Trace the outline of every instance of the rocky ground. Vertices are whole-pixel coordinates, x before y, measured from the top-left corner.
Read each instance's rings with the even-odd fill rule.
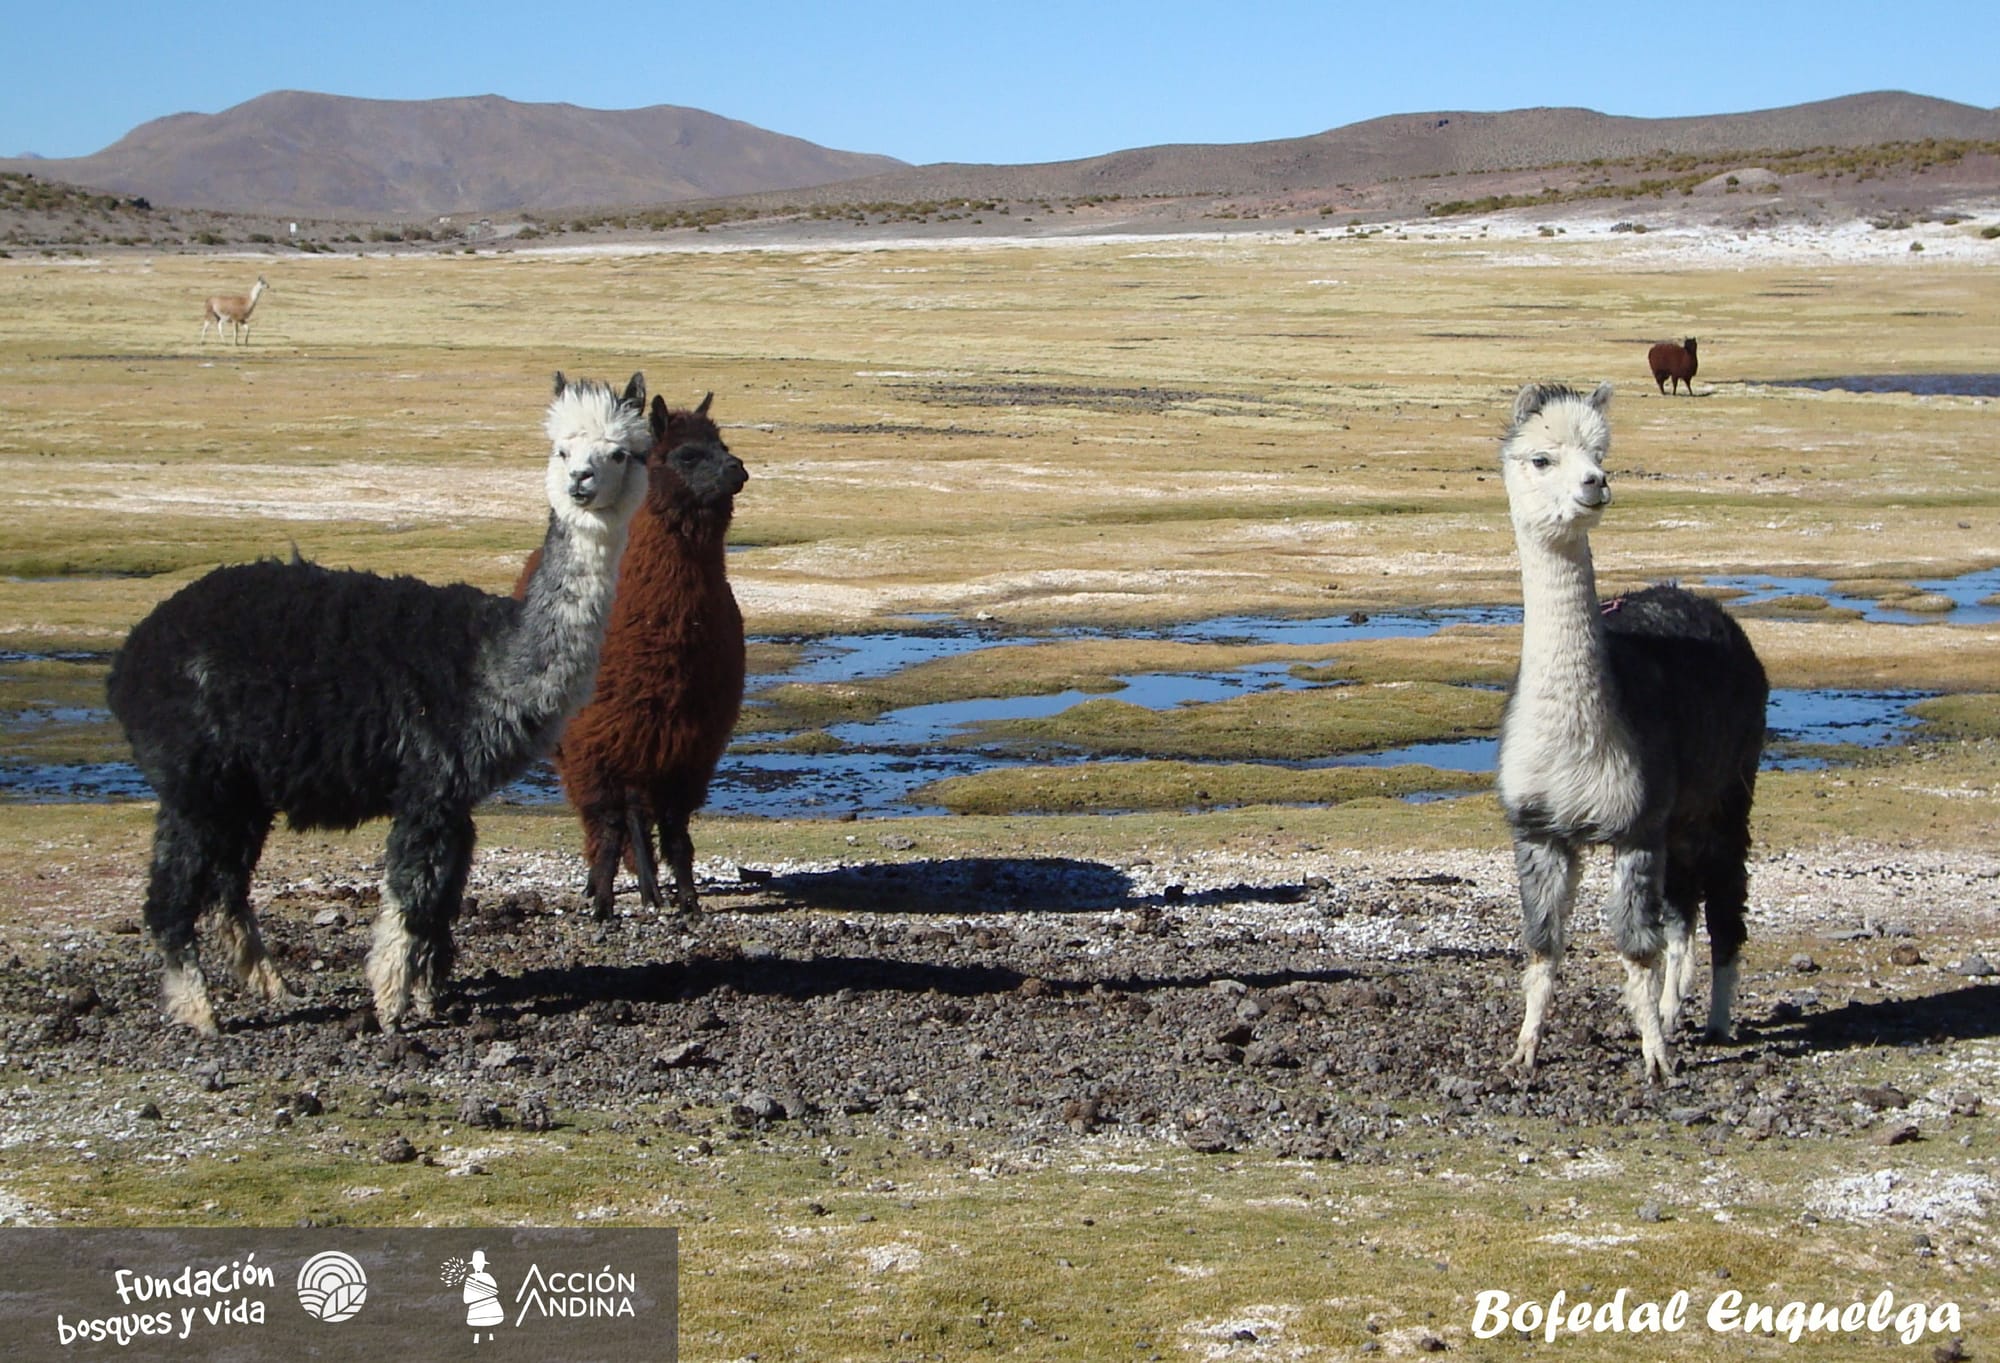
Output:
[[[1833,1135],[1893,1142],[1949,1134],[2000,1098],[1999,859],[1861,848],[1762,860],[1735,1045],[1687,1045],[1676,1083],[1649,1091],[1636,1082],[1636,1046],[1616,1001],[1615,958],[1586,908],[1538,1074],[1524,1087],[1499,1071],[1520,1018],[1512,877],[1505,853],[1144,857],[1119,865],[1056,858],[928,860],[906,834],[862,824],[850,862],[703,867],[707,913],[693,922],[636,912],[599,926],[575,892],[579,869],[563,857],[502,849],[482,854],[460,929],[460,982],[438,1019],[391,1036],[377,1029],[359,981],[376,894],[369,865],[326,866],[274,847],[257,889],[266,940],[306,1002],[268,1010],[223,989],[224,1035],[203,1041],[157,1020],[157,967],[135,922],[11,931],[0,945],[0,1065],[21,1078],[0,1095],[9,1142],[170,1131],[191,1150],[284,1125],[335,1100],[382,1112],[414,1104],[470,1126],[537,1128],[648,1111],[701,1133],[787,1122],[843,1133],[882,1127],[954,1133],[1007,1148],[1049,1144],[1100,1131],[1179,1140],[1203,1151],[1253,1147],[1315,1158],[1365,1160],[1406,1123],[1481,1134],[1516,1116],[1580,1126],[1667,1122],[1708,1129],[1714,1140]]]

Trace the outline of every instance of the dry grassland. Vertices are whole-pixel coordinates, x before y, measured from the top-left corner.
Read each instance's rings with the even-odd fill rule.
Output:
[[[1296,238],[843,253],[232,261],[177,258],[8,267],[0,330],[0,516],[6,519],[0,637],[116,636],[156,597],[215,561],[284,552],[501,586],[539,535],[538,414],[551,368],[620,376],[637,367],[674,399],[711,389],[755,480],[740,502],[734,574],[755,628],[822,627],[913,611],[988,612],[1020,623],[1509,600],[1518,589],[1492,453],[1509,394],[1526,378],[1619,381],[1614,478],[1620,499],[1598,540],[1605,585],[1746,570],[1851,577],[1938,575],[2000,560],[1990,403],[1770,388],[1763,380],[1855,372],[1968,369],[2000,348],[2000,270],[1910,266],[1681,271],[1620,265],[1612,247],[1578,245],[1572,266],[1510,267],[1507,247]],[[248,348],[196,343],[200,295],[260,267],[273,279]],[[1703,398],[1661,400],[1643,370],[1649,340],[1690,332],[1704,337]],[[162,573],[145,583],[89,575]]]

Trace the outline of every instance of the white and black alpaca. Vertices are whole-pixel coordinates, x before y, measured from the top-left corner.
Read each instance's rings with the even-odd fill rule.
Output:
[[[1587,396],[1566,387],[1529,385],[1519,392],[1501,461],[1522,566],[1524,617],[1521,662],[1502,726],[1497,788],[1514,837],[1524,922],[1526,1012],[1513,1061],[1531,1073],[1561,963],[1585,847],[1606,844],[1616,859],[1605,916],[1627,971],[1624,1001],[1640,1033],[1645,1077],[1664,1080],[1674,1068],[1668,1042],[1691,978],[1693,919],[1704,903],[1713,967],[1708,1029],[1726,1037],[1745,927],[1749,817],[1764,734],[1768,686],[1763,668],[1740,626],[1717,604],[1671,586],[1657,586],[1608,602],[1598,602],[1588,534],[1611,499],[1606,473],[1608,383]]]
[[[635,374],[622,394],[596,381],[568,383],[559,372],[544,424],[552,446],[544,479],[551,511],[539,569],[521,602],[476,589],[270,560],[218,569],[169,598],[135,627],[110,670],[108,698],[160,800],[144,920],[164,960],[164,1004],[169,1017],[209,1034],[217,1030],[194,943],[196,918],[213,908],[238,978],[269,1000],[291,998],[260,940],[249,900],[250,878],[277,813],[295,828],[351,828],[370,818],[390,817],[382,897],[366,969],[380,1023],[392,1029],[413,1009],[428,1012],[452,965],[451,924],[459,909],[474,843],[473,806],[545,752],[591,692],[631,517],[645,496],[648,443],[643,376]]]

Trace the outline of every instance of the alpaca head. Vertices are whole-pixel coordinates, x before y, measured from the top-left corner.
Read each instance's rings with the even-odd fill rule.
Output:
[[[694,409],[668,409],[662,397],[654,396],[648,418],[652,435],[649,511],[669,522],[718,532],[726,530],[733,512],[733,499],[749,479],[743,464],[728,449],[708,412],[714,394],[708,393]]]
[[[1511,425],[1502,443],[1502,470],[1517,536],[1522,542],[1557,546],[1585,539],[1612,497],[1603,464],[1611,443],[1606,415],[1613,390],[1608,382],[1587,395],[1562,385],[1527,385],[1516,398]]]
[[[645,414],[645,377],[635,372],[622,394],[614,392],[609,385],[591,380],[569,381],[558,371],[544,426],[552,445],[545,478],[547,495],[556,516],[576,529],[594,524],[623,527],[643,499],[646,482],[644,466],[649,437]]]

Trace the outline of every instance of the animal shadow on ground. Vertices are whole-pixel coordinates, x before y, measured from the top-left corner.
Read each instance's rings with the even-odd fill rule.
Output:
[[[1968,1041],[2000,1037],[2000,985],[1977,984],[1919,998],[1855,1002],[1760,1026],[1761,1038],[1785,1055],[1888,1046],[1904,1047],[1950,1041]]]
[[[1053,914],[1156,910],[1165,906],[1220,907],[1247,902],[1294,902],[1306,896],[1304,886],[1255,886],[1242,884],[1189,892],[1174,884],[1152,894],[1139,894],[1128,872],[1096,862],[1058,857],[973,857],[862,864],[772,877],[762,888],[774,900],[771,909],[801,909],[851,913],[973,915],[1032,913]]]
[[[1009,994],[1028,988],[1051,994],[1080,993],[1099,987],[1135,992],[1205,986],[1225,977],[1255,988],[1349,979],[1345,970],[1287,970],[1263,962],[1211,960],[1180,970],[1136,970],[1114,957],[1072,978],[1049,978],[1021,966],[963,959],[977,951],[978,929],[938,927],[871,954],[815,952],[801,957],[764,947],[699,949],[685,961],[531,967],[516,975],[493,973],[466,985],[467,1000],[483,1007],[531,1007],[543,1012],[569,1012],[608,1002],[651,1003],[692,1000],[721,990],[796,1001],[837,994],[845,990],[966,997]],[[867,864],[776,876],[755,886],[762,910],[864,915],[934,914],[944,916],[1054,915],[1129,911],[1147,920],[1168,905],[1190,907],[1294,900],[1305,896],[1302,886],[1236,886],[1187,893],[1172,886],[1158,894],[1141,895],[1126,872],[1095,862],[1061,858],[964,858]],[[912,959],[901,953],[913,950],[927,959]]]

